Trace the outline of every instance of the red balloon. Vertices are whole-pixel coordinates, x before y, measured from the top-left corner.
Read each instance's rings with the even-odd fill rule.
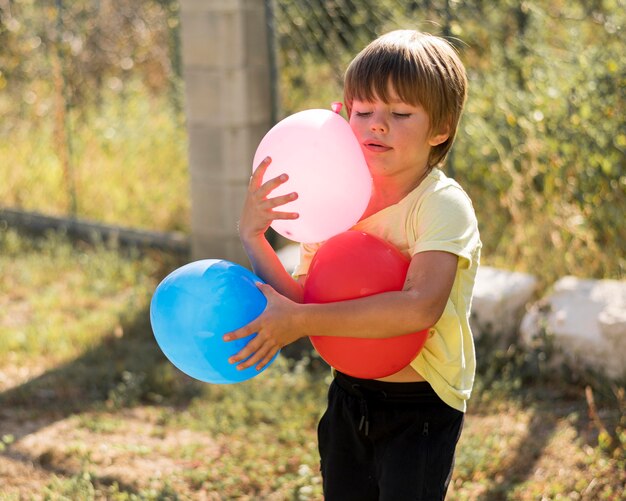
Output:
[[[383,292],[402,290],[410,261],[400,251],[386,241],[363,232],[351,230],[332,237],[319,248],[312,260],[304,288],[304,303],[324,303],[359,298]],[[354,377],[369,379],[381,378],[395,373],[409,364],[421,350],[429,334],[427,329],[414,333],[381,339],[347,337],[311,336],[311,342],[322,358],[330,365],[339,371]]]

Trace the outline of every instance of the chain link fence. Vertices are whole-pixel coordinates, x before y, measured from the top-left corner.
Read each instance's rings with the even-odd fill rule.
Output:
[[[112,117],[100,118],[94,114],[111,115],[111,105],[124,108],[114,120],[127,120],[130,111],[137,110],[136,95],[161,96],[155,108],[183,117],[183,96],[179,8],[179,0],[96,0],[47,0],[38,5],[28,0],[0,1],[0,112],[4,118],[0,125],[2,137],[10,138],[0,152],[7,163],[23,164],[22,174],[14,173],[6,177],[13,183],[11,189],[0,190],[0,205],[74,217],[98,218],[97,211],[88,212],[86,202],[99,196],[89,191],[87,163],[94,164],[95,155],[87,154],[84,149],[100,142],[102,148],[124,149],[115,145],[120,127],[114,125],[99,126]],[[404,25],[416,24],[416,18],[444,19],[448,1],[346,0],[266,0],[272,47],[272,66],[275,120],[302,109],[328,106],[332,101],[341,100],[342,75],[348,62],[366,44],[384,31]],[[35,149],[28,142],[27,134],[42,137]],[[181,223],[166,223],[172,229],[181,229]],[[39,157],[47,157],[47,168],[40,164]],[[19,140],[11,150],[8,145],[17,136]],[[44,185],[54,186],[45,191]]]
[[[624,187],[626,70],[622,53],[626,38],[624,0],[549,2],[534,0],[265,0],[272,34],[276,120],[302,109],[324,107],[342,98],[342,75],[351,58],[376,36],[393,29],[413,28],[446,37],[460,52],[470,78],[470,96],[453,151],[455,156],[447,160],[448,173],[460,175],[485,216],[486,251],[503,256],[503,263],[534,263],[543,261],[542,249],[553,247],[570,259],[552,264],[549,274],[584,268],[587,276],[622,276],[624,267]],[[136,226],[165,230],[186,230],[188,207],[171,193],[187,191],[186,152],[181,68],[179,0],[0,0],[0,175],[0,205],[115,223],[138,222]],[[131,213],[149,199],[153,205],[141,214]],[[108,180],[107,193],[94,179]],[[597,260],[600,249],[613,259]],[[172,188],[163,179],[180,183]]]
[[[329,97],[327,93],[340,93],[343,73],[350,60],[368,43],[386,31],[401,28],[434,28],[437,33],[446,36],[450,34],[451,9],[449,1],[347,0],[266,0],[272,16],[271,24],[274,40],[277,79],[281,97],[280,101],[282,114],[287,114],[297,111],[297,107],[313,106],[316,101],[322,102]]]

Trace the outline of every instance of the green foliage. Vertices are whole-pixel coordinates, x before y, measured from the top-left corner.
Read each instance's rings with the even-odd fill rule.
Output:
[[[0,156],[4,159],[0,166],[0,176],[6,181],[0,185],[0,205],[60,215],[67,213],[72,197],[80,217],[107,223],[161,230],[187,230],[189,225],[189,177],[186,158],[187,142],[182,116],[176,113],[165,96],[150,96],[138,82],[129,83],[119,90],[108,89],[101,94],[102,108],[97,108],[93,105],[79,113],[70,113],[74,130],[72,138],[72,183],[69,187],[62,156],[58,155],[59,145],[51,121],[15,121],[14,126],[3,135],[0,129]]]
[[[30,107],[40,118],[54,111],[53,98],[67,100],[68,107],[80,110],[88,109],[86,105],[100,102],[100,93],[108,87],[118,88],[139,76],[147,90],[156,93],[168,91],[180,75],[180,66],[178,62],[178,2],[170,0],[136,2],[127,0],[113,2],[69,1],[53,1],[15,0],[0,6],[0,90],[4,91],[0,106],[0,111],[27,113]],[[21,104],[17,109],[13,106],[14,101]]]
[[[13,435],[9,434],[6,434],[1,437],[0,438],[0,453],[6,450],[9,445],[13,443],[15,439]]]
[[[46,487],[42,497],[43,501],[72,501],[76,500],[87,501],[95,501],[101,499],[106,499],[112,501],[177,501],[181,498],[166,480],[163,487],[156,489],[144,489],[138,492],[134,492],[123,488],[116,482],[109,486],[101,484],[96,476],[86,471],[82,471],[67,478],[57,476]]]
[[[86,472],[82,472],[68,479],[63,479],[58,477],[54,479],[43,494],[44,501],[68,501],[78,499],[89,501],[96,499],[96,489],[92,482],[91,475]]]
[[[472,91],[451,166],[474,200],[481,224],[487,259],[501,266],[514,267],[533,272],[541,265],[541,279],[548,283],[565,274],[584,276],[621,278],[625,264],[623,250],[626,244],[626,230],[621,222],[626,205],[626,150],[621,144],[625,141],[624,94],[626,71],[621,53],[625,37],[614,27],[623,25],[626,18],[620,10],[611,11],[607,2],[607,11],[592,11],[587,18],[573,5],[545,8],[540,5],[527,4],[524,28],[516,42],[503,40],[504,51],[489,51],[495,65],[502,65],[499,72],[469,66]],[[542,266],[548,248],[558,256]]]
[[[581,388],[585,387],[587,423],[587,428],[593,431],[591,441],[603,457],[612,459],[617,470],[626,472],[626,412],[625,381],[613,381],[589,367],[577,366],[567,362],[549,334],[544,331],[528,347],[510,345],[506,350],[494,349],[498,341],[492,336],[481,336],[476,343],[477,358],[480,362],[477,369],[478,374],[474,392],[478,397],[472,400],[480,407],[498,406],[503,398],[516,402],[522,408],[535,407],[543,402],[551,402],[557,394],[560,398],[576,398],[582,393]],[[577,412],[568,416],[571,421],[581,426],[584,419]],[[603,409],[601,417],[599,408]]]
[[[552,2],[509,0],[471,2],[416,0],[407,2],[358,0],[353,11],[340,1],[281,0],[274,3],[279,70],[280,116],[341,99],[341,77],[347,63],[371,38],[390,29],[412,27],[445,36],[456,46],[469,72],[470,92],[466,112],[446,168],[469,191],[478,214],[484,246],[483,263],[535,273],[545,286],[564,274],[621,279],[625,267],[626,229],[622,221],[626,208],[626,114],[625,110],[626,66],[624,58],[626,7],[623,0]],[[189,198],[185,132],[181,90],[178,3],[174,0],[105,2],[40,2],[17,0],[0,7],[0,112],[5,119],[0,125],[1,204],[56,214],[69,213],[106,222],[165,230],[189,230]]]
[[[0,348],[0,456],[15,467],[24,462],[17,474],[3,477],[0,499],[22,499],[20,489],[51,501],[103,499],[130,501],[192,499],[270,499],[319,500],[322,496],[315,428],[325,403],[330,373],[317,359],[288,360],[282,355],[259,377],[234,385],[210,385],[191,380],[166,361],[156,345],[148,321],[147,304],[157,282],[179,263],[163,254],[127,252],[100,244],[72,243],[60,234],[32,240],[5,228],[0,234],[0,340],[10,344],[22,335],[24,315],[37,326],[37,342],[13,344],[10,350]],[[551,368],[556,354],[545,337],[532,350],[496,351],[488,337],[478,342],[481,365],[459,449],[450,500],[540,499],[615,499],[624,481],[624,394],[587,374],[575,375]],[[589,411],[582,388],[590,384],[596,397],[597,423],[587,418]],[[34,305],[38,317],[24,309],[24,298],[47,297]],[[59,311],[71,310],[76,317],[64,322],[49,321]],[[30,465],[38,466],[36,475],[30,476]],[[27,377],[11,377],[27,369]]]
[[[453,151],[444,167],[470,192],[478,215],[484,247],[484,263],[538,274],[543,286],[566,274],[591,277],[622,278],[625,266],[626,228],[622,222],[626,207],[626,115],[625,111],[626,65],[621,55],[625,42],[626,11],[623,1],[581,2],[552,2],[501,0],[497,2],[406,2],[404,11],[394,2],[382,2],[378,16],[371,20],[366,31],[370,38],[389,29],[413,27],[447,37],[458,48],[470,78],[470,96]],[[279,46],[283,51],[282,93],[285,114],[328,101],[328,94],[340,95],[341,70],[366,41],[348,32],[352,45],[327,39],[326,45],[314,44],[311,51],[295,50],[293,33],[306,31],[298,25],[286,24],[292,10],[303,5],[295,0],[279,2],[278,17],[285,16]],[[310,26],[327,22],[311,8],[306,13]]]
[[[69,214],[106,222],[166,230],[187,230],[189,209],[186,146],[180,76],[178,2],[169,0],[134,2],[66,2],[19,0],[0,6],[0,113],[4,119],[0,125],[0,176],[4,181],[0,187],[0,204],[53,214]]]
[[[53,352],[59,360],[76,355],[100,340],[102,333],[99,329],[104,325],[110,330],[105,334],[120,337],[124,336],[124,325],[144,306],[147,294],[154,286],[155,263],[146,258],[126,259],[115,250],[99,243],[95,253],[87,246],[74,246],[64,237],[52,234],[48,238],[33,240],[24,239],[14,230],[2,230],[0,234],[0,267],[3,277],[0,287],[0,303],[3,311],[10,312],[0,323],[0,358],[12,357],[16,361],[25,354],[29,357],[44,357]]]

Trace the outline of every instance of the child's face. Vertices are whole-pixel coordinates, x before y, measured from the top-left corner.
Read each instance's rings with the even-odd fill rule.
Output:
[[[422,177],[427,170],[427,163],[431,147],[444,141],[447,136],[430,134],[430,120],[423,107],[402,102],[393,89],[390,89],[390,102],[386,103],[378,99],[370,102],[354,100],[351,107],[350,124],[360,144],[371,173],[374,177],[381,176],[392,176],[409,184]]]

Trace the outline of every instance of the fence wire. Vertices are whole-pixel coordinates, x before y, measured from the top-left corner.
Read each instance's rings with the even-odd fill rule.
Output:
[[[298,62],[298,57],[312,53],[331,60],[340,52],[356,52],[384,30],[396,26],[400,22],[417,22],[422,15],[442,21],[441,28],[444,37],[449,33],[448,21],[451,16],[452,7],[449,0],[435,2],[431,0],[412,1],[386,0],[266,0],[272,3],[275,17],[276,35],[279,41],[279,48],[288,63]]]
[[[276,35],[279,41],[279,48],[285,59],[285,63],[292,64],[297,63],[304,54],[312,54],[330,60],[334,59],[338,52],[354,51],[376,36],[381,26],[395,19],[395,12],[391,5],[369,0],[291,0],[289,1],[277,1],[275,6],[276,26]]]
[[[449,36],[454,6],[449,3],[455,0],[416,0],[410,1],[388,0],[267,0],[273,50],[273,70],[275,85],[282,88],[282,100],[278,106],[284,114],[297,111],[285,95],[301,93],[310,96],[311,101],[323,99],[319,86],[340,88],[344,71],[348,63],[361,49],[378,36],[387,31],[404,27],[423,29],[427,26],[444,36]],[[300,99],[297,104],[302,105],[304,100]]]

